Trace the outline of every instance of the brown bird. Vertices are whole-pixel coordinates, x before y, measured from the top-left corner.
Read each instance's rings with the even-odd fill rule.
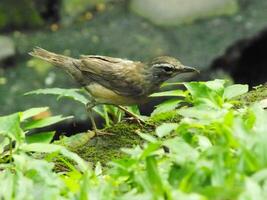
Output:
[[[199,72],[194,68],[185,66],[178,60],[172,57],[164,56],[155,58],[148,62],[131,61],[131,60],[110,57],[106,56],[90,55],[81,55],[79,59],[68,57],[50,52],[41,48],[36,48],[29,54],[46,61],[66,71],[82,86],[89,92],[94,99],[88,106],[90,109],[98,104],[110,104],[118,106],[126,111],[122,106],[127,105],[141,104],[147,101],[149,95],[157,91],[163,82],[179,74],[189,72]]]

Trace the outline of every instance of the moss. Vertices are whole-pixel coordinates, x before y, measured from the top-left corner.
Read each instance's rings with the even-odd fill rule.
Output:
[[[253,103],[257,101],[263,100],[263,99],[267,98],[267,83],[263,84],[265,85],[261,85],[256,87],[255,86],[253,90],[245,94],[238,98],[238,99],[241,103],[243,105],[248,105]]]
[[[153,115],[154,116],[151,116],[150,120],[152,123],[159,124],[165,122],[179,122],[181,118],[181,116],[177,114],[178,113],[174,110],[175,111],[161,113]]]
[[[155,127],[165,122],[180,122],[181,116],[175,111],[157,114],[150,117],[149,121],[153,126],[147,125],[142,127],[136,124],[123,121],[111,127],[106,128],[102,130],[113,135],[107,135],[97,136],[91,131],[86,133],[82,133],[75,135],[71,137],[65,137],[54,143],[60,144],[66,146],[70,150],[76,153],[86,160],[94,165],[99,162],[105,167],[108,162],[117,158],[121,158],[124,154],[121,150],[121,148],[127,148],[131,147],[135,145],[141,145],[143,141],[136,132],[138,131],[153,134]],[[263,99],[267,97],[267,84],[256,88],[248,93],[242,96],[237,100],[246,105]],[[65,164],[60,161],[57,165],[58,170],[65,170]]]
[[[104,166],[111,160],[122,157],[125,154],[121,150],[121,148],[125,148],[142,143],[142,139],[136,134],[136,130],[143,128],[135,124],[131,124],[127,122],[121,122],[111,127],[107,128],[101,131],[103,131],[114,135],[104,135],[91,137],[92,135],[85,133],[79,134],[71,137],[66,140],[66,138],[62,139],[66,141],[56,142],[62,144],[66,146],[70,150],[76,153],[86,160],[93,164],[93,165],[99,162]]]

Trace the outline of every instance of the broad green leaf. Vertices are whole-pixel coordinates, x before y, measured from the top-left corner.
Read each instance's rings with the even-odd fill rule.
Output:
[[[43,112],[49,109],[48,107],[40,107],[36,108],[32,108],[22,112],[21,117],[21,121],[23,121],[27,119],[37,115],[38,114]]]
[[[55,131],[52,131],[48,132],[44,132],[28,135],[26,136],[25,140],[28,144],[33,143],[45,143],[49,144],[52,140],[55,134]]]
[[[150,97],[158,97],[171,96],[180,97],[184,97],[186,96],[186,92],[182,90],[174,90],[170,91],[167,91],[155,93],[151,94]]]
[[[248,85],[236,84],[234,85],[232,85],[225,88],[224,93],[224,98],[227,99],[231,99],[235,97],[239,96],[248,92]]]
[[[264,109],[267,109],[267,98],[265,99],[264,99],[259,102],[260,106]]]
[[[174,110],[179,104],[180,102],[181,104],[182,100],[176,99],[170,99],[166,101],[165,101],[162,103],[156,106],[156,109],[152,112],[151,116],[152,114],[152,116],[157,114],[166,112]]]
[[[208,137],[200,135],[197,135],[196,137],[198,141],[199,148],[203,151],[204,151],[212,147],[212,144]]]
[[[205,107],[195,106],[196,107],[182,108],[177,111],[177,112],[184,117],[196,119],[198,119],[202,121],[207,120],[211,121],[215,121],[221,118],[226,114],[227,110],[217,110]]]
[[[155,155],[158,150],[161,149],[162,149],[161,146],[162,145],[161,142],[156,142],[152,143],[148,143],[141,154],[141,157],[139,158],[144,159],[149,156],[154,155]]]
[[[48,153],[57,152],[61,151],[64,147],[59,145],[52,144],[38,143],[32,143],[28,144],[24,143],[26,144],[21,145],[20,149],[26,151],[31,152]]]
[[[216,79],[212,81],[208,81],[204,83],[211,89],[217,93],[221,94],[222,95],[224,88],[225,80],[217,79]]]
[[[15,180],[18,178],[15,173],[10,170],[6,169],[7,170],[1,170],[0,177],[1,188],[0,191],[0,199],[6,200],[13,199],[14,189],[16,185]]]
[[[94,170],[96,176],[101,175],[102,175],[102,167],[100,162],[97,162]]]
[[[148,180],[150,183],[151,191],[157,198],[162,199],[159,197],[162,197],[163,199],[164,193],[164,189],[161,176],[160,177],[159,171],[157,167],[157,162],[154,156],[150,156],[146,158],[146,171]]]
[[[190,93],[194,99],[201,98],[207,98],[211,95],[209,93],[213,91],[204,84],[206,83],[200,82],[190,82],[188,83],[184,83],[185,86]]]
[[[195,162],[199,156],[199,152],[195,149],[192,147],[181,138],[177,137],[174,138],[165,140],[162,144],[168,148],[169,148],[169,154],[167,154],[173,161],[174,162],[180,165],[183,165],[188,162]]]
[[[218,108],[222,107],[223,101],[223,81],[219,80],[214,80],[216,81],[204,82],[194,82],[186,83],[184,84],[192,96],[193,100],[193,103],[196,105],[200,105],[205,104],[211,107]]]
[[[10,139],[0,134],[0,155],[4,152],[6,147],[8,146],[6,145],[9,145],[11,141],[10,140]],[[0,157],[1,159],[1,155]]]
[[[87,104],[89,100],[84,96],[86,95],[81,94],[82,89],[71,89],[53,88],[48,88],[46,89],[40,89],[29,92],[28,92],[24,95],[41,94],[45,94],[56,95],[60,96],[57,98],[67,97],[75,100],[85,105]]]
[[[51,95],[57,95],[59,99],[63,97],[69,98],[79,102],[85,105],[89,102],[89,99],[83,94],[81,94],[85,92],[81,89],[72,89],[54,88],[49,88],[45,89],[40,89],[29,92],[28,92],[24,95],[30,95],[35,94],[40,95],[38,94]],[[93,109],[94,111],[102,117],[105,118],[105,115],[102,108],[99,106],[95,106]]]
[[[0,117],[0,135],[6,135],[11,138],[16,140],[21,143],[25,136],[23,131],[22,130],[20,126],[20,117],[19,113],[15,113],[10,115]]]
[[[90,165],[75,153],[74,153],[70,151],[65,148],[61,148],[60,151],[61,154],[66,157],[76,162],[78,166],[78,168],[80,171],[88,173],[88,174],[91,173],[90,169]]]
[[[27,130],[36,128],[40,128],[54,124],[62,121],[68,119],[72,118],[72,116],[67,117],[63,117],[60,115],[56,116],[48,117],[46,118],[33,121],[27,122],[24,124],[24,129]]]
[[[152,142],[157,142],[157,139],[153,136],[152,135],[139,132],[137,134],[143,139],[149,142],[154,143]]]
[[[264,196],[264,191],[259,183],[256,182],[250,178],[246,178],[245,181],[245,186],[244,190],[239,197],[238,200],[265,200],[266,195],[266,191]]]
[[[257,172],[251,176],[252,180],[257,181],[255,182],[259,182],[266,181],[267,179],[267,169],[265,169],[267,168],[263,169]]]
[[[161,138],[171,133],[173,130],[177,129],[178,125],[177,123],[165,123],[161,125],[156,128],[156,135]]]

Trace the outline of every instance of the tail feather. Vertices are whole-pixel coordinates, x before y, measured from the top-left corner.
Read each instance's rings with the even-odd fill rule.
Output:
[[[32,52],[29,53],[31,56],[39,58],[48,62],[59,67],[61,67],[65,68],[69,66],[72,62],[76,60],[76,59],[69,57],[58,54],[51,52],[48,51],[39,47],[35,47]]]
[[[32,52],[29,53],[31,56],[39,58],[48,62],[52,64],[61,68],[70,74],[76,81],[82,85],[86,85],[88,81],[84,77],[81,71],[75,66],[80,65],[81,65],[81,61],[78,59],[73,58],[61,55],[51,52],[48,51],[38,47],[35,47]]]

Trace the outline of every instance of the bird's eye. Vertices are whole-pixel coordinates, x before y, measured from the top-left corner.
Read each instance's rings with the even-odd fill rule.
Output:
[[[170,73],[174,70],[170,67],[163,67],[164,72],[169,73]]]

